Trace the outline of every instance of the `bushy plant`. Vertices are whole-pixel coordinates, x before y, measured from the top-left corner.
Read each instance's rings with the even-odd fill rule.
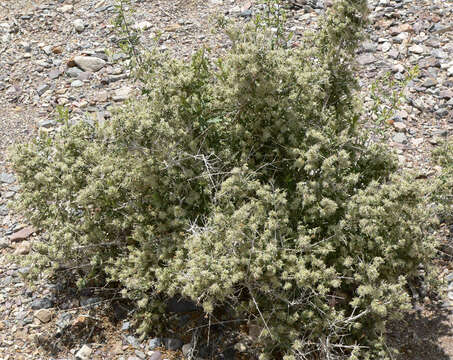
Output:
[[[439,215],[444,222],[448,224],[453,224],[453,139],[449,138],[434,150],[434,158],[438,165],[441,166],[441,173],[437,181],[433,195],[439,207]]]
[[[48,238],[28,257],[38,272],[63,267],[79,267],[82,278],[98,277],[119,283],[125,296],[135,300],[141,311],[142,333],[154,326],[162,304],[156,300],[178,295],[193,299],[208,315],[228,304],[235,312],[230,316],[256,324],[261,331],[252,348],[262,358],[307,359],[311,357],[361,359],[386,359],[384,336],[385,319],[396,315],[410,303],[406,285],[420,274],[420,266],[429,272],[436,245],[430,233],[432,215],[426,205],[424,188],[409,175],[398,175],[396,157],[383,145],[373,144],[360,129],[360,104],[355,93],[357,85],[353,59],[366,21],[367,5],[365,0],[336,0],[316,33],[307,33],[299,48],[287,48],[283,31],[274,31],[259,21],[236,28],[226,28],[232,43],[231,50],[216,60],[203,48],[186,63],[155,51],[144,56],[137,74],[144,83],[144,99],[133,101],[115,112],[111,121],[102,126],[66,122],[54,137],[42,133],[36,141],[18,147],[12,160],[23,187],[18,206],[36,226],[45,230]]]

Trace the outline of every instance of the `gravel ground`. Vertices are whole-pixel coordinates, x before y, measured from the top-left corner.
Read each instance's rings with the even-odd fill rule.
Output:
[[[81,119],[88,116],[95,121],[108,121],[112,106],[119,105],[138,90],[138,85],[130,79],[121,53],[115,48],[118,38],[111,23],[114,13],[113,0],[17,0],[0,2],[0,359],[108,359],[179,359],[183,358],[181,346],[187,340],[182,333],[162,342],[152,338],[141,342],[135,337],[127,316],[128,306],[111,294],[93,289],[82,292],[44,280],[33,289],[23,282],[21,275],[28,270],[8,260],[8,253],[25,254],[32,250],[33,240],[41,235],[19,215],[9,212],[5,205],[19,190],[6,159],[7,148],[12,144],[31,140],[38,130],[53,131],[56,105],[62,105],[70,109],[72,118]],[[371,0],[372,22],[368,30],[370,37],[363,45],[358,56],[361,83],[365,89],[381,74],[390,71],[401,80],[405,69],[417,65],[421,68],[418,77],[409,83],[406,101],[400,105],[391,123],[379,125],[391,145],[398,153],[402,166],[419,170],[428,181],[438,170],[430,161],[430,151],[453,132],[453,0]],[[133,15],[134,25],[144,30],[143,35],[146,45],[157,30],[163,32],[158,46],[163,51],[171,51],[182,58],[187,57],[200,43],[220,52],[228,46],[226,38],[210,33],[210,17],[218,13],[246,22],[257,7],[252,0],[145,0],[136,2],[136,11]],[[452,304],[447,296],[442,308],[415,290],[414,295],[414,310],[407,314],[403,321],[393,324],[389,338],[401,351],[401,359],[422,360],[453,359]],[[296,35],[309,26],[316,26],[316,19],[328,1],[291,0],[292,6],[288,25]],[[452,269],[448,255],[441,260],[447,277]],[[376,129],[376,122],[370,121],[369,127]],[[446,253],[452,250],[446,242]],[[298,46],[296,36],[292,46]],[[107,49],[116,49],[113,55]],[[366,107],[370,99],[364,98]],[[233,359],[232,354],[223,357]]]

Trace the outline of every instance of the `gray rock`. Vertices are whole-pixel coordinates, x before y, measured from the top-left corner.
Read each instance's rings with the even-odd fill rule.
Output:
[[[153,350],[158,347],[162,346],[162,339],[160,338],[152,338],[154,339],[150,339],[148,343],[148,348],[149,350]]]
[[[447,282],[453,282],[453,272],[449,273],[446,277]]]
[[[243,11],[238,15],[241,17],[247,18],[252,16],[252,12],[249,8],[248,10]]]
[[[25,319],[28,314],[28,312],[24,310],[21,310],[16,312],[16,316],[15,316],[17,320],[21,320]]]
[[[91,359],[92,349],[87,345],[83,345],[81,349],[75,354],[76,359],[83,360],[87,360]]]
[[[64,313],[62,314],[61,314],[56,322],[56,324],[60,329],[64,329],[71,325],[72,315],[71,313]]]
[[[7,239],[1,238],[0,239],[0,250],[3,249],[8,248],[9,246],[9,241]]]
[[[90,72],[82,72],[78,75],[77,79],[81,81],[89,80],[92,76],[92,73]]]
[[[406,144],[407,142],[407,136],[403,133],[400,132],[396,134],[392,138],[394,142],[401,144]]]
[[[46,297],[42,297],[44,298],[34,300],[31,305],[31,308],[34,310],[45,309],[52,308],[54,304],[52,300]]]
[[[441,66],[439,60],[436,58],[431,56],[421,59],[418,63],[419,67],[422,68],[428,68],[432,67],[433,68],[438,68]]]
[[[399,51],[397,49],[393,48],[389,50],[388,53],[387,53],[389,57],[393,59],[397,59],[399,55]]]
[[[101,301],[101,299],[97,297],[82,297],[80,300],[80,305],[83,306],[89,306],[97,303]]]
[[[453,98],[453,90],[449,89],[445,90],[443,90],[439,92],[439,97],[444,99],[448,99]]]
[[[56,69],[54,69],[49,72],[48,77],[53,80],[57,79],[61,74],[60,70]]]
[[[439,109],[435,112],[437,116],[442,118],[443,117],[447,116],[449,113],[448,109],[445,108],[441,108]]]
[[[432,78],[429,78],[424,81],[423,80],[422,86],[427,88],[432,87],[436,85],[437,85],[437,81],[436,80]]]
[[[375,56],[371,54],[367,53],[366,53],[359,55],[357,58],[358,63],[363,66],[364,65],[368,65],[374,63],[376,60]]]
[[[440,137],[444,137],[445,139],[448,135],[448,130],[444,129],[439,129],[441,130],[437,130],[433,132],[433,136]]]
[[[96,57],[103,60],[107,62],[108,61],[108,57],[105,53],[101,52],[96,52],[91,55],[91,56]]]
[[[184,344],[182,347],[182,352],[185,357],[189,357],[187,356],[191,355],[192,351],[192,346],[189,342],[188,344]]]
[[[130,326],[130,322],[128,321],[124,321],[126,322],[123,322],[121,329],[122,331],[126,331],[129,330]]]
[[[150,355],[149,360],[162,360],[162,354],[158,351],[154,351],[156,352],[153,352],[151,356]]]
[[[108,6],[103,6],[95,9],[96,14],[97,13],[105,11],[114,9],[114,5],[106,5]]]
[[[121,53],[117,53],[113,54],[112,59],[114,61],[118,61],[123,59],[127,59],[128,56],[124,53],[120,52]]]
[[[8,215],[9,211],[6,205],[0,205],[0,216],[4,216]]]
[[[44,85],[40,85],[37,89],[37,92],[40,97],[43,94],[50,88],[48,84],[42,84]]]
[[[146,354],[143,351],[139,350],[135,350],[135,355],[140,359],[144,359],[146,358]]]
[[[363,41],[362,47],[363,51],[368,52],[375,52],[377,48],[377,46],[375,42],[369,41],[365,41],[364,43]]]
[[[448,54],[444,51],[440,49],[433,49],[431,53],[432,55],[433,56],[439,59],[444,59],[448,57]]]
[[[6,199],[10,199],[14,197],[15,196],[15,192],[11,191],[9,191],[5,192],[3,195],[2,193],[2,197]]]
[[[74,77],[75,78],[79,76],[79,75],[84,72],[80,69],[76,67],[71,67],[66,70],[66,74],[70,77]]]
[[[75,64],[80,68],[85,71],[96,72],[98,71],[105,66],[106,62],[103,60],[97,57],[87,56],[75,56],[74,59]]]
[[[23,275],[23,276],[27,275],[30,271],[30,267],[29,266],[27,267],[22,267],[17,270],[19,274]],[[30,293],[29,296],[32,296],[32,293]]]
[[[138,348],[140,347],[140,343],[138,339],[135,337],[131,335],[127,336],[125,338],[127,342],[128,343],[132,346],[136,348]]]
[[[14,175],[9,173],[0,173],[0,183],[12,184],[13,183],[17,180],[16,179]]]
[[[168,350],[175,351],[181,349],[184,343],[183,342],[181,339],[173,338],[166,338],[162,340],[164,345]]]
[[[43,128],[51,128],[55,126],[56,125],[56,121],[54,120],[42,120],[38,122],[38,127]]]
[[[452,302],[448,300],[447,300],[443,302],[441,306],[444,308],[449,308],[453,307],[453,302]]]

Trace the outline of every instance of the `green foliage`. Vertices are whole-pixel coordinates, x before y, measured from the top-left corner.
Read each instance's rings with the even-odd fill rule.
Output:
[[[439,205],[439,215],[441,216],[442,220],[450,224],[453,224],[453,140],[451,137],[438,147],[434,152],[434,157],[437,163],[441,166],[442,170],[440,177],[435,185],[434,198]]]
[[[420,265],[428,274],[437,244],[430,235],[432,213],[426,205],[426,190],[409,175],[397,175],[397,160],[385,146],[371,143],[359,127],[360,105],[354,94],[357,87],[352,60],[366,22],[366,0],[343,0],[335,2],[317,34],[308,33],[299,48],[287,49],[282,33],[272,31],[260,19],[241,28],[226,28],[233,46],[220,59],[212,60],[207,49],[201,49],[186,63],[155,51],[144,55],[135,74],[143,81],[145,98],[133,101],[115,112],[111,121],[101,127],[83,122],[71,124],[67,120],[54,137],[43,133],[35,142],[17,147],[12,159],[23,188],[17,206],[35,226],[46,230],[47,237],[28,258],[38,273],[63,267],[77,268],[82,278],[98,277],[121,284],[124,296],[134,299],[141,310],[142,333],[152,328],[162,307],[158,300],[180,294],[200,304],[208,315],[227,305],[234,307],[236,319],[248,319],[262,330],[252,349],[263,358],[306,359],[312,356],[355,359],[386,359],[383,335],[386,318],[397,316],[409,303],[406,284],[420,275]]]
[[[410,81],[417,77],[419,70],[417,66],[408,69],[405,77],[401,80],[397,80],[393,78],[391,72],[388,72],[378,78],[372,83],[369,91],[372,102],[371,113],[376,117],[375,122],[377,126],[376,132],[382,134],[388,121],[394,117],[396,111],[405,98],[404,95],[404,91]]]

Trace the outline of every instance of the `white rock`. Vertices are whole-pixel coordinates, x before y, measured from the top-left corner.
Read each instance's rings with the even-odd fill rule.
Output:
[[[402,133],[398,133],[394,135],[392,139],[394,142],[402,144],[406,144],[407,142],[407,136]]]
[[[81,360],[89,360],[92,352],[92,350],[89,346],[85,345],[83,345],[81,349],[75,354],[76,359]]]
[[[402,32],[395,37],[394,38],[395,41],[400,43],[401,42],[405,40],[409,37],[409,33],[407,32]]]
[[[406,125],[402,122],[397,122],[399,121],[393,123],[393,125],[394,129],[398,132],[405,132],[406,130]]]
[[[128,99],[132,94],[133,89],[131,87],[125,86],[121,88],[116,90],[112,97],[113,100],[116,101],[123,101]]]
[[[416,139],[412,139],[411,141],[414,146],[420,146],[424,141],[424,139],[422,138],[414,138]]]
[[[376,59],[373,55],[368,53],[366,53],[359,55],[357,58],[357,62],[361,65],[368,65],[373,63],[377,60]]]
[[[190,357],[188,356],[191,355],[192,351],[192,345],[189,343],[185,344],[184,344],[182,348],[183,355],[186,357]]]
[[[422,54],[424,52],[424,48],[420,45],[416,44],[416,45],[411,46],[408,50],[413,53],[420,54]]]
[[[152,27],[152,24],[148,21],[143,21],[134,25],[133,28],[136,30],[143,31],[147,30]]]
[[[77,19],[73,21],[74,29],[79,33],[83,32],[85,28],[85,25],[83,20],[81,19]]]
[[[31,251],[32,245],[30,241],[25,241],[23,242],[18,244],[13,254],[16,255],[25,255],[27,254]]]
[[[75,56],[74,59],[75,64],[83,70],[86,71],[94,72],[98,71],[105,65],[105,61],[101,59],[96,57],[86,56]]]
[[[244,343],[240,342],[239,342],[234,345],[235,350],[237,350],[239,352],[245,352],[247,349],[246,345]]]
[[[95,6],[95,9],[97,9],[105,5],[106,1],[107,0],[103,0],[99,1]]]
[[[392,66],[392,71],[396,73],[403,73],[405,71],[405,67],[401,64],[396,64]]]
[[[83,82],[80,80],[75,80],[71,82],[71,87],[81,87],[83,86]]]
[[[59,11],[64,13],[68,13],[73,11],[73,6],[68,4],[69,5],[64,5],[59,8]]]
[[[384,52],[388,52],[390,49],[392,45],[390,42],[386,42],[384,43],[383,43],[382,47],[382,51]]]

